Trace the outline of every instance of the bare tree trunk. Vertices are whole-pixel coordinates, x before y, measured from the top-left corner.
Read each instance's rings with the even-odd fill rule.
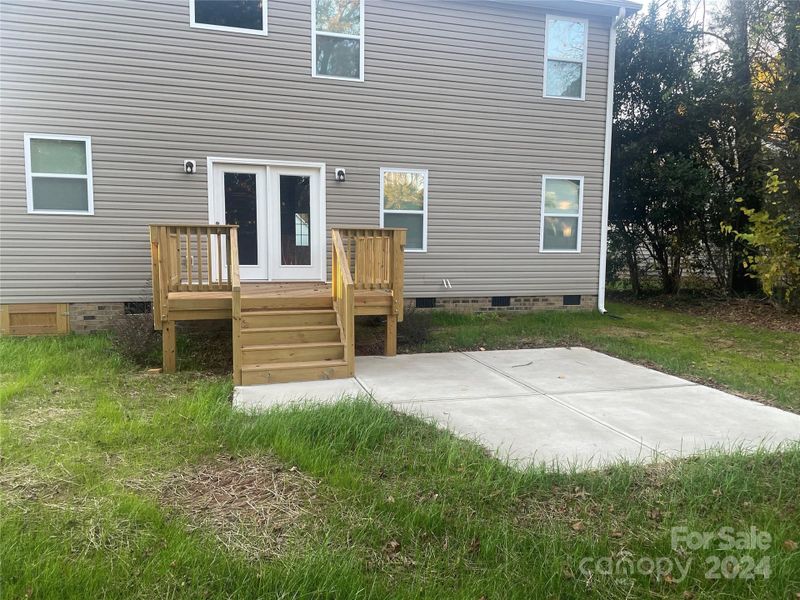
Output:
[[[727,291],[729,283],[726,269],[718,263],[714,255],[714,249],[708,235],[705,219],[700,219],[701,236],[700,237],[706,257],[706,259],[714,274],[718,286],[723,290]]]
[[[632,290],[634,294],[637,298],[641,296],[641,287],[639,267],[636,251],[636,245],[626,242],[626,261],[629,272],[629,278]]]
[[[736,125],[736,150],[737,164],[736,175],[733,182],[735,196],[742,198],[742,207],[759,210],[761,206],[761,191],[763,183],[758,163],[760,151],[760,141],[757,135],[749,42],[750,0],[730,0],[731,33],[730,42],[732,77],[736,101],[733,108]],[[731,278],[733,291],[753,291],[757,286],[756,281],[747,276],[747,270],[744,266],[744,258],[749,251],[745,243],[737,242],[734,246],[734,257]],[[733,218],[734,231],[744,231],[747,226],[747,217],[738,211]]]
[[[785,83],[785,93],[787,98],[793,98],[795,104],[794,108],[795,112],[800,112],[800,61],[800,8],[796,0],[784,0],[784,16],[786,43],[784,54],[784,61],[786,74]],[[800,160],[797,155],[800,151],[800,116],[791,120],[786,128],[786,133],[788,140],[789,153],[796,159]]]

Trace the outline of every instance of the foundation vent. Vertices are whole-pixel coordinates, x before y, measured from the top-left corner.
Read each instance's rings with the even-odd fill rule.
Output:
[[[491,298],[491,307],[509,307],[511,304],[511,296],[495,296]]]
[[[432,298],[415,298],[415,308],[436,308],[436,297]]]

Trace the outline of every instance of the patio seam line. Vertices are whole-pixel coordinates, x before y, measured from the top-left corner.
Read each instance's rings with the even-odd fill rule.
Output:
[[[645,441],[630,434],[569,404],[549,394],[521,381],[515,379],[509,375],[463,352],[460,353],[483,366],[520,385],[522,385],[544,396],[558,404],[598,424],[607,428],[615,433],[651,450],[653,452],[662,457],[667,458],[662,452]]]
[[[536,449],[530,457],[520,457],[512,458],[511,454],[514,449],[513,442],[505,446],[501,444],[492,445],[487,442],[483,434],[473,433],[460,433],[455,429],[451,427],[451,412],[442,412],[448,417],[443,425],[433,416],[406,410],[406,405],[411,403],[403,403],[403,405],[396,407],[411,415],[444,427],[448,431],[459,437],[476,442],[489,449],[500,458],[501,455],[500,450],[504,451],[502,455],[511,460],[519,462],[529,461],[533,463],[535,457],[541,448]],[[636,442],[639,446],[639,457],[641,458],[645,449],[662,456],[660,451],[654,449],[640,441],[636,440]],[[596,458],[600,459],[600,454],[596,453],[584,460],[582,464],[588,465]],[[567,464],[577,464],[580,462],[575,455],[573,458],[574,462],[568,462]],[[436,399],[440,402],[449,402],[458,400],[446,399]],[[553,458],[550,463],[557,462],[559,459]],[[616,431],[611,432],[625,438]],[[546,396],[546,394],[534,394],[541,396]]]
[[[380,402],[376,396],[372,393],[356,375],[353,375],[353,378],[356,382],[361,388],[373,401]]]
[[[540,393],[535,393],[528,390],[523,393],[517,394],[507,394],[488,396],[484,395],[464,397],[444,397],[438,396],[419,399],[390,400],[380,399],[376,396],[371,394],[374,399],[387,404],[421,404],[431,402],[454,401],[462,401],[489,400],[507,398],[525,398],[534,395],[544,395]]]
[[[617,392],[640,391],[667,389],[687,388],[700,386],[700,384],[692,383],[686,384],[664,385],[636,387],[612,388],[589,390],[567,390],[551,392],[540,392],[546,394],[550,393],[555,394],[587,394],[598,393]]]
[[[474,356],[480,354],[473,351],[461,352],[461,353],[481,364],[490,368],[499,374],[504,376],[531,389],[536,390],[542,394],[556,393],[563,394],[595,393],[602,392],[631,391],[638,391],[687,387],[706,387],[701,384],[686,380],[682,383],[663,385],[644,386],[625,388],[614,388],[602,389],[549,392],[537,388],[529,384],[524,384],[513,377],[485,363]],[[634,363],[627,363],[636,366],[641,366]],[[674,378],[678,376],[664,374]],[[621,359],[615,359],[624,362],[628,362]],[[642,368],[648,369],[646,366]]]

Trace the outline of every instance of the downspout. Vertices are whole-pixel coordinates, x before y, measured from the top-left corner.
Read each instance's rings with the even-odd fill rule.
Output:
[[[610,30],[608,58],[605,136],[602,199],[599,274],[597,308],[601,314],[606,314],[605,303],[606,273],[607,251],[610,173],[614,90],[615,73],[616,29],[619,22],[625,16],[626,12],[624,8],[620,8],[618,14],[614,19]]]

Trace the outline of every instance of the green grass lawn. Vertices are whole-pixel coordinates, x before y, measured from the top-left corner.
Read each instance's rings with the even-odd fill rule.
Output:
[[[401,351],[413,352],[516,348],[521,347],[586,346],[614,356],[651,366],[660,370],[771,403],[800,413],[800,333],[772,331],[674,311],[625,304],[609,303],[607,317],[593,311],[572,312],[552,311],[521,314],[507,313],[459,314],[434,312],[432,338],[423,343],[401,345]]]
[[[796,600],[800,579],[800,446],[777,453],[717,455],[648,467],[621,465],[599,472],[517,471],[488,456],[482,447],[455,438],[423,422],[359,398],[335,405],[286,408],[258,416],[238,415],[229,406],[229,377],[189,371],[170,376],[148,376],[124,362],[102,335],[45,339],[0,339],[2,466],[0,470],[0,572],[3,598],[460,598],[473,600],[515,598],[770,598]],[[486,321],[463,319],[455,345],[493,345],[540,321],[554,338],[559,325],[567,325],[564,341],[581,329],[593,341],[624,355],[626,342],[638,358],[659,357],[679,370],[696,361],[699,374],[714,372],[712,356],[698,355],[701,341],[694,339],[695,354],[683,356],[673,350],[692,341],[692,322],[676,319],[652,323],[636,310],[613,308],[625,321],[600,320],[590,315],[534,316],[497,324],[496,333],[489,337]],[[703,532],[754,527],[771,535],[764,549],[742,550],[695,549],[670,542],[673,527]],[[667,322],[670,336],[645,354],[645,338]],[[743,331],[736,334],[765,353],[775,343]],[[441,316],[442,329],[429,348],[442,349],[454,332]],[[658,560],[674,569],[668,576],[651,572],[649,560]],[[763,568],[769,562],[769,576],[751,573],[747,556]],[[608,567],[620,561],[640,566],[631,573]],[[720,571],[714,569],[714,558],[736,558]],[[675,561],[688,570],[684,578]]]

